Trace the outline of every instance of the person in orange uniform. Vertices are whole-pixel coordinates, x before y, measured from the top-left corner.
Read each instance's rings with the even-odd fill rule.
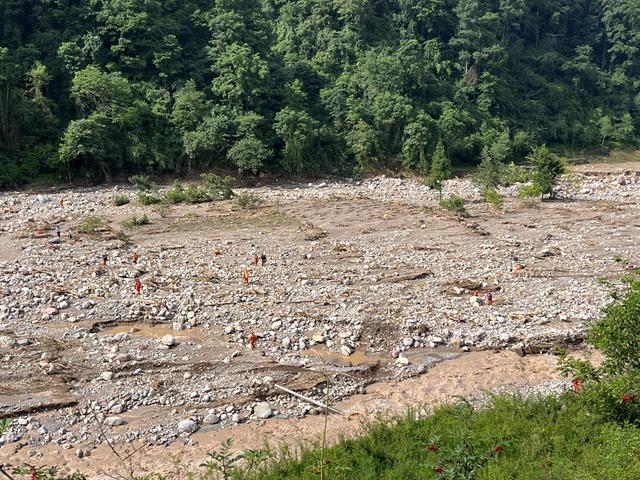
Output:
[[[249,343],[250,347],[252,350],[255,349],[256,342],[257,340],[257,336],[252,332],[249,336]]]
[[[139,278],[136,278],[135,281],[134,286],[136,293],[136,294],[140,295],[142,286],[142,284]]]
[[[249,271],[245,266],[245,268],[242,275],[242,282],[246,284],[250,283],[249,282]]]

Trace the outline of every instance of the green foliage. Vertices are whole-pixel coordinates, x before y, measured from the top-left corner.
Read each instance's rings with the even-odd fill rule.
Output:
[[[128,182],[134,185],[141,191],[148,191],[152,189],[152,185],[148,175],[133,175],[128,178]]]
[[[128,204],[130,201],[129,196],[125,194],[119,194],[114,197],[114,204],[117,206],[122,206]]]
[[[203,185],[206,190],[208,195],[214,200],[224,200],[232,198],[234,195],[232,188],[234,182],[233,178],[228,176],[224,177],[209,173],[201,174],[203,181]]]
[[[436,189],[440,192],[440,198],[442,194],[442,185],[445,180],[451,177],[452,173],[452,168],[450,159],[446,156],[444,145],[442,141],[439,141],[437,145],[431,161],[431,169],[428,178],[428,182],[431,187]]]
[[[12,1],[0,5],[3,22],[0,40],[0,187],[15,186],[47,173],[59,180],[103,181],[133,172],[184,174],[214,168],[297,173],[363,173],[373,169],[401,166],[428,174],[438,138],[442,140],[450,162],[483,163],[484,187],[495,187],[495,165],[522,158],[535,145],[543,144],[577,151],[638,146],[640,60],[636,52],[640,29],[633,0],[603,0],[587,8],[579,2],[505,2],[396,0],[388,2],[305,0],[278,1],[254,0],[209,2],[107,1],[86,2],[39,2],[34,6]],[[502,148],[503,132],[512,132],[507,156]]]
[[[145,191],[139,191],[137,195],[138,202],[142,205],[153,205],[160,204],[163,200],[161,196],[152,193],[148,193]]]
[[[11,470],[12,475],[23,477],[24,476],[29,476],[30,480],[87,480],[86,476],[79,473],[75,473],[70,475],[66,475],[62,476],[58,475],[58,467],[36,467],[25,464]]]
[[[440,200],[439,205],[443,208],[449,211],[456,213],[460,217],[467,217],[468,213],[465,207],[465,202],[463,198],[455,194],[452,194],[447,197]]]
[[[607,372],[621,373],[640,369],[640,280],[634,278],[629,280],[627,287],[623,292],[616,294],[616,301],[604,310],[604,316],[593,325],[589,339],[596,347],[604,353],[606,357],[605,368]]]
[[[187,197],[186,192],[184,188],[179,180],[175,180],[173,184],[171,189],[167,192],[166,197],[168,203],[172,204],[176,204],[181,203],[186,201]]]
[[[640,431],[633,426],[611,423],[586,411],[578,396],[569,394],[561,397],[523,399],[515,397],[493,397],[488,407],[476,411],[464,403],[441,407],[425,418],[416,419],[413,412],[394,421],[381,422],[368,426],[366,436],[354,439],[345,439],[321,453],[320,449],[305,449],[299,458],[290,457],[264,466],[253,473],[227,470],[229,479],[292,480],[316,480],[321,478],[318,467],[322,457],[324,464],[324,477],[334,480],[367,479],[422,480],[426,479],[477,480],[502,479],[524,480],[548,478],[611,478],[631,480],[640,475],[640,461],[636,453],[640,445]]]
[[[6,418],[0,420],[0,435],[10,427],[12,422],[11,419]]]
[[[244,209],[248,209],[255,208],[262,204],[263,200],[255,194],[249,193],[240,193],[236,198],[237,203],[240,208],[244,210]]]
[[[146,214],[144,214],[140,217],[134,216],[131,218],[123,222],[122,225],[127,228],[133,228],[150,224],[150,220]]]
[[[534,183],[535,184],[523,185],[518,189],[518,198],[525,199],[539,197],[542,195],[542,190],[540,186]]]
[[[533,178],[533,182],[539,189],[542,195],[547,194],[553,197],[554,193],[554,188],[558,177],[565,172],[565,168],[563,160],[559,157],[551,152],[545,145],[543,145],[533,150],[527,158],[535,167],[535,172]]]
[[[495,188],[491,188],[484,191],[483,196],[485,202],[499,208],[503,206],[504,200],[500,194]]]
[[[77,229],[79,233],[88,234],[94,234],[105,228],[108,223],[106,219],[100,217],[94,216],[88,216],[78,225]]]
[[[485,189],[494,189],[503,183],[504,162],[511,152],[511,144],[508,131],[505,131],[498,135],[494,132],[489,132],[485,141],[488,142],[482,149],[481,156],[481,161],[476,174],[476,182]]]
[[[501,176],[501,185],[507,186],[512,185],[516,183],[526,183],[533,180],[533,176],[532,171],[523,166],[519,166],[512,162],[511,162],[503,166]]]
[[[241,171],[256,173],[261,169],[272,153],[268,146],[252,134],[239,140],[230,148],[227,155],[229,160]]]

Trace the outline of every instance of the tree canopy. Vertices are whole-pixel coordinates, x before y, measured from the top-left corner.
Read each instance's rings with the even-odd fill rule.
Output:
[[[640,12],[636,0],[215,0],[158,1],[106,0],[22,1],[0,0],[0,186],[13,186],[42,175],[100,181],[115,175],[162,173],[185,174],[193,169],[234,168],[247,172],[350,173],[398,164],[428,174],[440,140],[451,162],[483,163],[483,181],[489,188],[496,183],[494,173],[502,163],[528,154],[533,147],[546,144],[553,150],[605,149],[637,146],[640,132]]]

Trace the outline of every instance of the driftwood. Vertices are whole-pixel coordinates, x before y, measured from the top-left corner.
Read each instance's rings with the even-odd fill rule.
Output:
[[[346,415],[338,409],[324,404],[308,397],[300,394],[277,384],[273,386],[282,391],[298,398],[306,402],[311,404],[322,408],[329,412],[341,415]]]

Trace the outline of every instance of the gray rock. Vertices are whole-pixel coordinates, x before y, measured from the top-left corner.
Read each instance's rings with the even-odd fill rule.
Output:
[[[261,402],[256,404],[253,411],[254,415],[259,419],[265,419],[271,417],[272,413],[272,410],[270,406],[267,402]]]
[[[166,336],[162,337],[161,342],[165,345],[170,347],[176,345],[176,341],[174,337],[171,335],[164,335]]]
[[[217,424],[221,421],[220,416],[212,413],[204,417],[203,422],[203,424],[208,425],[213,425]]]
[[[178,423],[178,431],[182,433],[192,433],[196,432],[199,428],[198,424],[192,420],[188,419],[184,420],[183,420]]]
[[[102,372],[100,376],[100,379],[104,381],[108,381],[112,380],[114,374],[110,371],[104,371],[106,372]]]
[[[126,424],[126,421],[120,417],[116,416],[112,416],[105,418],[105,419],[103,423],[108,426],[120,426]]]

